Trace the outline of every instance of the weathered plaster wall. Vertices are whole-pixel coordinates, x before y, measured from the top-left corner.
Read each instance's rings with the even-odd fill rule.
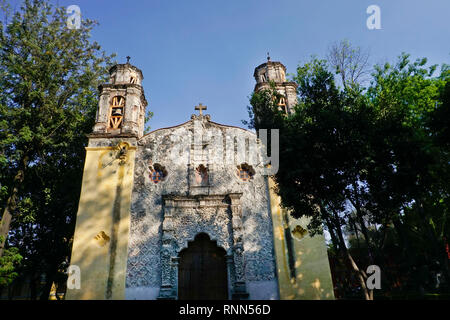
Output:
[[[245,268],[245,277],[250,299],[274,299],[278,298],[271,220],[266,180],[261,174],[262,166],[254,152],[240,154],[235,150],[250,149],[255,147],[250,141],[257,142],[254,133],[239,128],[223,126],[208,121],[204,118],[194,119],[177,127],[157,130],[143,137],[138,143],[131,211],[131,227],[128,258],[126,298],[131,299],[153,299],[158,296],[161,283],[161,256],[163,220],[164,220],[163,195],[175,195],[193,197],[197,195],[226,195],[232,193],[242,193],[240,200],[242,215]],[[229,253],[233,239],[230,233],[230,221],[225,208],[200,209],[196,205],[173,213],[177,218],[172,220],[178,253],[198,232],[205,232]],[[193,170],[200,162],[209,166],[209,186],[196,186],[192,178]],[[236,165],[244,162],[253,164],[256,174],[251,181],[245,182],[239,179],[236,173]],[[150,180],[149,164],[162,164],[169,173],[164,181],[156,184]],[[203,138],[195,137],[196,133]]]

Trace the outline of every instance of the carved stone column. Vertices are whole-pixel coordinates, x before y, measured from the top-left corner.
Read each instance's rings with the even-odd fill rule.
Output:
[[[231,297],[232,297],[234,290],[235,278],[234,261],[234,257],[233,253],[230,253],[226,255],[227,272],[228,288],[228,296]]]
[[[172,281],[173,285],[173,291],[177,299],[178,297],[178,278],[179,264],[180,258],[178,257],[172,257],[172,261],[173,277]]]
[[[231,202],[230,206],[232,217],[233,241],[233,248],[234,270],[234,286],[232,296],[232,300],[237,300],[248,299],[249,294],[248,294],[246,289],[245,274],[245,268],[243,251],[244,251],[243,243],[243,239],[242,212],[240,202],[241,193],[235,193],[229,195]]]
[[[172,258],[176,256],[174,245],[175,240],[173,236],[172,214],[171,209],[167,208],[164,214],[162,242],[161,255],[161,286],[159,295],[157,299],[176,299],[177,295],[176,290],[176,276],[175,274],[174,263],[172,263]]]

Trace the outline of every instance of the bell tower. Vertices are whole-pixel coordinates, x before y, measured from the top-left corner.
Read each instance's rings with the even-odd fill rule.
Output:
[[[134,177],[135,158],[138,139],[143,136],[145,111],[147,104],[141,84],[143,77],[141,70],[130,64],[127,56],[127,63],[114,65],[109,71],[110,75],[109,83],[98,86],[100,94],[95,124],[89,138],[86,154],[81,191],[71,255],[71,267],[78,271],[75,278],[69,277],[66,296],[66,300],[79,299],[124,299],[127,262],[127,253],[130,224],[131,199]]]
[[[99,86],[100,96],[96,119],[96,123],[93,129],[93,135],[108,136],[133,136],[138,138],[142,137],[144,130],[146,101],[143,88],[141,85],[143,78],[142,71],[128,62],[124,64],[118,64],[114,66],[109,70],[110,76],[110,82]]]
[[[278,106],[287,114],[291,114],[295,105],[297,104],[297,84],[294,82],[290,82],[286,80],[286,67],[280,62],[274,62],[270,60],[270,56],[267,57],[267,62],[260,65],[255,68],[254,75],[256,82],[254,92],[258,92],[266,89],[270,89],[270,82],[274,82],[277,92],[281,94],[282,96],[278,102]]]

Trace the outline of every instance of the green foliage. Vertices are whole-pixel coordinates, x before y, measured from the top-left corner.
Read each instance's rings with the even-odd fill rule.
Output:
[[[17,266],[21,263],[23,257],[18,253],[18,248],[10,248],[5,250],[3,255],[0,259],[0,288],[5,287],[12,283],[12,282],[19,274],[15,271]]]
[[[449,234],[448,224],[449,208],[449,149],[448,118],[450,89],[448,67],[444,64],[440,75],[435,76],[436,66],[426,67],[426,58],[410,62],[408,54],[402,54],[395,65],[376,66],[371,85],[365,92],[356,84],[340,89],[336,87],[333,72],[327,61],[312,57],[310,61],[298,67],[293,79],[298,85],[299,102],[293,115],[280,116],[271,103],[275,91],[266,91],[252,95],[249,124],[256,128],[280,128],[280,169],[274,177],[282,204],[295,217],[306,216],[310,218],[309,230],[311,234],[322,232],[323,224],[331,234],[336,261],[350,265],[346,260],[349,253],[363,270],[370,264],[377,264],[385,271],[385,292],[401,287],[406,290],[433,289],[436,284],[435,273],[443,274],[438,290],[447,290],[450,280],[445,252],[444,236]],[[365,274],[354,268],[354,277]],[[343,233],[354,236],[345,241]],[[344,260],[338,257],[340,251]],[[433,270],[427,274],[424,270]]]
[[[410,55],[403,53],[399,58],[397,63],[393,66],[387,62],[384,66],[375,65],[375,70],[373,83],[368,90],[368,95],[372,102],[374,107],[377,108],[381,116],[389,116],[394,115],[403,117],[402,125],[419,125],[426,114],[434,110],[436,104],[439,98],[440,92],[445,85],[446,80],[441,77],[431,78],[436,71],[437,65],[426,68],[427,58],[418,59],[414,62],[409,61]]]
[[[13,218],[8,238],[9,245],[17,247],[24,259],[19,272],[36,278],[45,273],[50,286],[53,278],[68,265],[75,218],[78,205],[87,139],[86,135],[92,131],[98,100],[97,86],[108,79],[108,70],[113,64],[112,57],[103,52],[99,44],[91,40],[90,33],[97,22],[89,20],[83,20],[79,29],[68,29],[66,25],[67,16],[63,7],[54,7],[47,2],[26,0],[13,15],[5,11],[5,21],[0,22],[0,206],[3,208],[17,186],[16,204],[12,211]],[[15,186],[14,178],[20,171],[24,180]],[[43,298],[48,297],[48,288],[41,293]]]
[[[154,115],[152,111],[147,111],[147,112],[145,116],[145,123],[148,123],[149,121],[153,116]],[[146,126],[144,130],[144,134],[148,133],[149,131],[150,133],[151,127],[149,126],[150,125]]]

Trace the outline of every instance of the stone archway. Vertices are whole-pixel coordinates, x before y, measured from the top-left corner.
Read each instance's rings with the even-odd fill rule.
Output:
[[[221,195],[201,195],[191,196],[169,195],[163,196],[163,214],[161,256],[161,284],[158,299],[178,299],[180,253],[185,249],[189,249],[189,244],[196,242],[192,240],[200,232],[204,232],[213,238],[215,243],[227,252],[226,258],[228,287],[228,296],[232,299],[248,299],[248,294],[246,288],[243,237],[242,215],[240,203],[241,192]],[[178,248],[184,248],[180,252]]]
[[[195,237],[194,241],[189,243],[188,247],[182,250],[179,255],[178,276],[178,299],[183,300],[224,300],[228,299],[228,287],[226,257],[226,251],[222,248],[217,246],[216,241],[211,241],[208,235],[204,233],[200,233]]]

